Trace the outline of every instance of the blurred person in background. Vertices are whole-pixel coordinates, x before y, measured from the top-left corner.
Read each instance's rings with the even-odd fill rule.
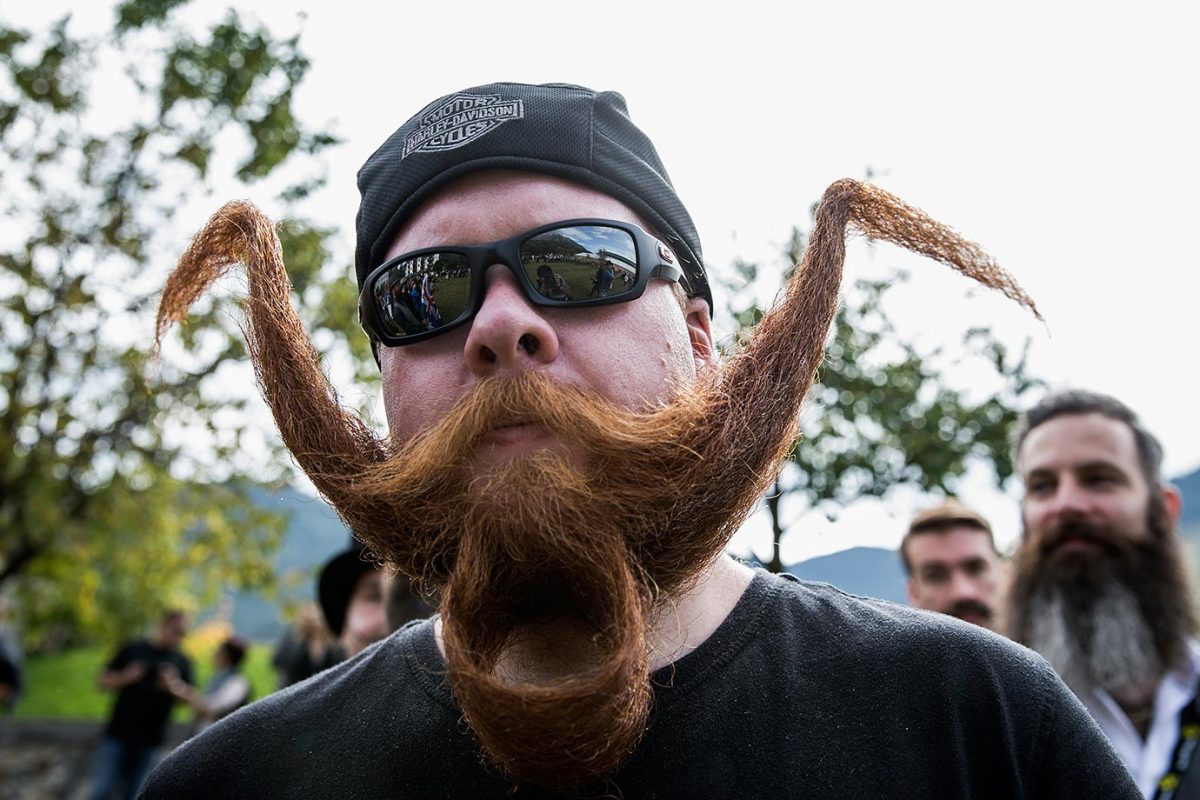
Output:
[[[323,568],[318,579],[318,598],[328,626],[335,636],[341,652],[339,660],[354,657],[369,645],[385,637],[389,632],[385,609],[383,573],[375,563],[366,560],[360,546],[353,546],[333,557]]]
[[[385,613],[388,632],[394,632],[409,622],[429,617],[434,612],[428,602],[414,590],[410,578],[400,573],[390,574],[384,573],[383,578],[384,591],[386,599]]]
[[[252,692],[249,680],[240,668],[249,647],[248,642],[240,637],[232,635],[220,645],[214,655],[215,671],[203,693],[199,693],[172,671],[167,671],[166,682],[168,688],[176,698],[192,707],[195,718],[189,735],[195,735],[249,702]]]
[[[17,629],[9,620],[9,603],[6,596],[0,592],[0,713],[10,712],[14,709],[23,689],[23,654]]]
[[[312,601],[301,606],[294,625],[285,631],[276,648],[272,660],[277,678],[277,688],[281,689],[301,681],[338,663],[341,659],[336,640],[326,623],[321,609]]]
[[[1162,446],[1127,405],[1110,396],[1073,389],[1048,396],[1025,413],[1016,440],[1017,468],[1026,488],[1022,504],[1023,538],[1015,557],[1010,604],[1010,635],[1045,656],[1085,705],[1130,770],[1145,797],[1200,798],[1200,767],[1193,756],[1200,741],[1200,710],[1197,706],[1200,662],[1194,601],[1177,526],[1181,509],[1181,494],[1161,477]]]
[[[162,614],[154,634],[146,639],[136,639],[125,643],[97,676],[97,684],[100,689],[118,693],[96,757],[92,799],[105,800],[119,787],[122,798],[136,798],[144,779],[158,759],[172,708],[177,699],[168,686],[174,682],[193,684],[191,661],[181,652],[180,647],[188,629],[188,617],[180,610],[168,610]]]
[[[952,499],[916,514],[900,545],[900,554],[907,577],[906,588],[909,601],[915,607],[950,615],[996,631],[1007,578],[1007,566],[996,549],[990,525],[980,514]]]

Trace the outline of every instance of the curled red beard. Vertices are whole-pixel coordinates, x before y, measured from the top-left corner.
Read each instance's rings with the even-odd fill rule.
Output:
[[[631,750],[645,728],[652,698],[648,678],[647,621],[661,592],[679,592],[720,550],[722,542],[659,535],[671,521],[672,500],[692,481],[697,454],[682,443],[706,406],[706,391],[688,392],[669,405],[641,414],[620,409],[594,393],[556,384],[540,373],[526,373],[515,379],[481,381],[438,425],[397,449],[354,480],[355,502],[386,520],[385,526],[364,531],[362,536],[377,556],[431,586],[443,587],[444,642],[452,688],[473,731],[492,760],[518,780],[555,787],[604,775]],[[486,434],[515,420],[544,427],[557,442],[570,443],[569,452],[552,447],[512,461],[480,468],[475,457]],[[536,652],[543,639],[559,663],[565,650],[570,666],[533,679],[515,680],[504,666],[506,659],[542,660]]]
[[[410,442],[394,445],[376,437],[359,418],[343,409],[319,367],[319,359],[289,301],[290,288],[271,221],[247,203],[228,203],[198,235],[168,280],[158,312],[158,336],[181,318],[206,287],[236,261],[246,263],[250,286],[248,338],[256,373],[286,444],[314,483],[360,539],[383,561],[442,593],[446,656],[452,688],[487,756],[516,780],[551,787],[575,786],[613,771],[637,743],[650,712],[646,624],[656,604],[685,590],[722,549],[776,474],[798,431],[798,413],[823,351],[840,284],[846,224],[852,221],[871,238],[887,240],[937,259],[1033,308],[1032,300],[980,250],[944,226],[875,187],[843,179],[826,190],[805,256],[782,298],[721,370],[662,406],[638,413],[620,409],[589,392],[557,386],[534,374],[503,383],[482,382],[445,419]],[[536,420],[580,457],[547,451],[482,475],[474,473],[471,457],[486,432],[513,420]],[[559,674],[516,681],[503,670],[505,655],[548,629],[575,642],[571,664]]]

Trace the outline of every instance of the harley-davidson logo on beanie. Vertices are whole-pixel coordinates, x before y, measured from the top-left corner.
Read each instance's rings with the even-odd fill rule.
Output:
[[[399,229],[425,199],[441,187],[467,174],[490,169],[523,170],[548,174],[585,184],[621,200],[645,219],[669,243],[684,266],[687,294],[705,298],[712,312],[713,300],[704,268],[699,238],[690,215],[677,195],[651,141],[631,120],[622,95],[563,84],[534,85],[498,83],[463,90],[433,101],[405,123],[368,159],[357,175],[362,198],[356,222],[356,271],[359,287],[372,269],[380,264]]]

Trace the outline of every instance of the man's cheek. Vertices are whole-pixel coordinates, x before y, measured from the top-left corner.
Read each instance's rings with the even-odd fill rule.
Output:
[[[357,602],[353,604],[348,615],[348,627],[355,635],[371,637],[382,635],[386,630],[386,621],[383,604],[379,602]]]
[[[1021,516],[1023,531],[1023,537],[1027,539],[1038,538],[1044,525],[1042,518],[1044,515],[1039,512],[1036,504],[1027,502],[1022,505]]]
[[[422,431],[438,421],[452,407],[452,402],[441,397],[438,391],[439,369],[421,369],[408,364],[406,369],[398,364],[391,374],[384,372],[383,389],[384,406],[390,434],[393,440],[401,443],[406,442]]]

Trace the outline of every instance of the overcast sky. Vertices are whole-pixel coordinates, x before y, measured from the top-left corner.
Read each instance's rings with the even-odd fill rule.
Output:
[[[989,324],[1009,343],[1033,337],[1033,370],[1052,383],[1109,391],[1127,401],[1165,441],[1168,475],[1200,467],[1200,429],[1196,422],[1198,252],[1193,238],[1200,212],[1200,115],[1197,110],[1200,4],[1022,3],[794,3],[768,11],[765,3],[737,2],[710,13],[691,3],[373,3],[258,0],[245,6],[281,35],[299,30],[313,65],[298,102],[309,123],[330,125],[346,141],[329,155],[329,186],[309,209],[324,222],[351,231],[358,198],[352,177],[359,164],[407,117],[440,94],[495,80],[564,81],[623,92],[635,121],[652,137],[698,226],[711,269],[740,256],[773,264],[791,225],[808,221],[808,208],[830,181],[872,170],[878,183],[980,242],[1024,284],[1047,318],[1044,326],[1008,302],[972,294],[963,279],[889,249],[851,249],[848,279],[900,264],[912,270],[914,287],[893,308],[905,334],[924,342],[954,344],[971,325]],[[859,544],[894,546],[920,497],[905,496],[851,513],[836,526],[813,514],[799,521],[787,552],[795,559]],[[993,516],[1003,543],[1018,534],[1013,500],[976,481],[963,495]],[[25,25],[59,15],[78,3],[2,1],[0,16]],[[106,23],[110,13],[99,3],[73,9],[81,30]],[[204,0],[186,11],[197,20],[217,18],[229,3]],[[347,260],[353,240],[348,234],[341,243]],[[199,228],[207,209],[186,225]]]

